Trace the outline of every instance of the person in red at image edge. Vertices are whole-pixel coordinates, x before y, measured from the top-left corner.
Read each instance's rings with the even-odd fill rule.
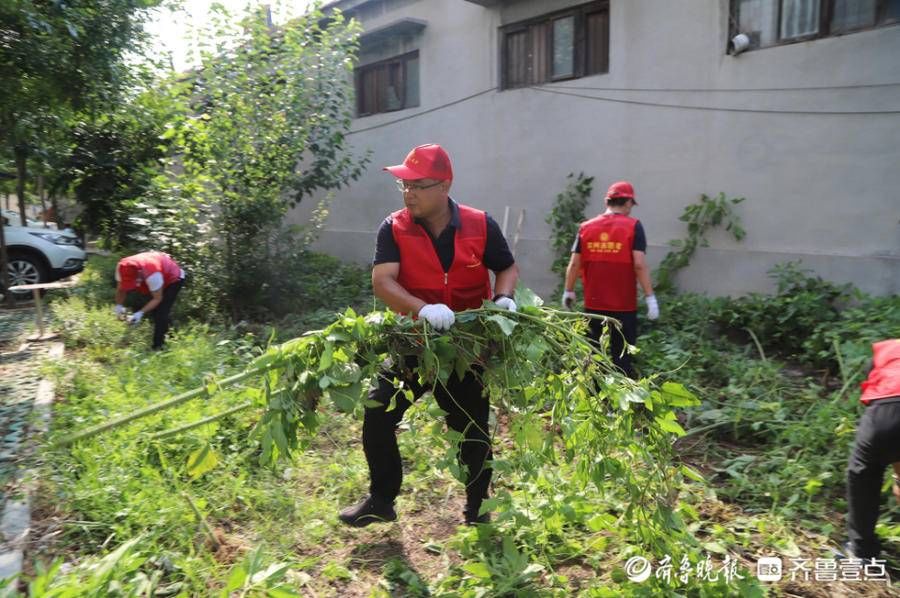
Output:
[[[152,348],[157,351],[163,347],[165,336],[171,324],[171,310],[184,283],[185,271],[166,253],[151,251],[122,258],[117,265],[115,275],[117,283],[114,312],[121,317],[125,312],[124,303],[128,292],[135,291],[150,298],[141,309],[128,317],[127,321],[131,324],[137,325],[145,315],[149,315],[154,321]]]
[[[456,202],[449,197],[453,176],[450,158],[440,145],[430,144],[413,148],[402,164],[384,168],[396,177],[406,207],[390,214],[382,223],[377,234],[372,280],[374,292],[390,309],[422,319],[437,330],[448,330],[455,321],[454,312],[481,307],[483,301],[492,299],[500,308],[516,311],[513,295],[519,272],[498,224],[484,212]],[[423,387],[410,372],[417,365],[414,358],[403,364],[395,364],[378,379],[368,396],[370,406],[365,409],[362,440],[370,475],[369,494],[355,505],[340,512],[340,521],[359,528],[375,522],[397,520],[394,504],[402,483],[402,466],[395,429],[411,403],[396,391],[391,380],[399,377],[418,398],[431,387]],[[458,457],[467,470],[465,524],[486,523],[490,516],[479,512],[487,495],[492,473],[489,463],[492,457],[488,423],[490,404],[474,365],[461,379],[453,372],[445,385],[438,384],[434,394],[439,406],[446,412],[447,427],[463,434]],[[490,288],[489,270],[496,273],[494,292]],[[396,394],[396,407],[388,412],[387,407]]]
[[[847,482],[848,512],[847,521],[849,541],[846,548],[853,557],[867,559],[877,558],[880,550],[880,544],[875,530],[881,504],[881,490],[885,470],[891,465],[893,469],[893,481],[892,490],[895,498],[900,502],[900,339],[890,339],[873,344],[873,366],[866,380],[861,384],[862,392],[860,399],[866,408],[859,422],[847,470]]]
[[[585,312],[612,317],[621,322],[622,333],[613,332],[610,336],[610,351],[614,364],[631,378],[635,377],[630,354],[625,349],[624,342],[635,346],[637,337],[637,282],[642,287],[647,305],[647,318],[653,321],[659,317],[659,307],[653,291],[649,271],[645,261],[646,237],[640,221],[629,216],[633,206],[637,205],[633,187],[628,181],[620,181],[610,185],[605,199],[606,211],[595,218],[582,222],[572,248],[571,258],[567,268],[562,303],[569,310],[575,302],[575,283],[580,273],[583,283]],[[593,318],[590,322],[589,337],[597,343],[605,326],[603,320]]]

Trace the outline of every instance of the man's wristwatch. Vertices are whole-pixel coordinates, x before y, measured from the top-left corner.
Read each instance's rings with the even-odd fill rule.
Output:
[[[514,299],[511,295],[500,293],[502,294],[497,294],[492,298],[492,302],[496,303],[499,299],[504,298],[510,298],[508,299],[514,300]]]

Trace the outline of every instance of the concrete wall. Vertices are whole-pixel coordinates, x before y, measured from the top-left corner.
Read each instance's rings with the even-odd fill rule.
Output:
[[[900,86],[866,86],[900,81],[900,26],[748,52],[735,57],[726,55],[728,0],[611,0],[609,73],[531,89],[498,91],[498,26],[572,4],[564,0],[524,0],[489,9],[460,0],[421,0],[363,23],[373,29],[405,16],[429,21],[419,40],[422,105],[414,109],[355,119],[353,143],[360,153],[371,151],[371,164],[364,178],[336,195],[318,248],[351,261],[371,260],[375,231],[385,215],[403,204],[391,177],[379,168],[400,162],[414,144],[440,142],[452,156],[456,177],[451,194],[457,200],[487,210],[500,222],[506,205],[513,209],[508,230],[511,239],[519,208],[526,211],[517,255],[524,283],[542,294],[555,287],[545,218],[568,173],[582,171],[597,178],[588,215],[601,211],[606,185],[621,178],[633,181],[640,204],[633,212],[647,229],[651,265],[665,256],[668,241],[686,235],[678,215],[702,193],[747,197],[737,208],[748,235],[740,244],[717,231],[679,279],[681,288],[713,294],[738,294],[771,289],[766,271],[776,263],[798,259],[824,277],[839,282],[852,282],[875,295],[900,293]],[[809,111],[897,112],[893,114],[813,115]],[[397,119],[425,112],[489,89],[482,95],[392,124]],[[720,108],[716,110],[684,109],[666,105]],[[303,221],[310,202],[294,216]],[[800,89],[796,88],[858,86],[844,89]]]

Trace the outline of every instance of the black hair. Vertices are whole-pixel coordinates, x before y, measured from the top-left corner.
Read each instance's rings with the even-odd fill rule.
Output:
[[[609,206],[616,207],[621,207],[625,205],[629,199],[633,198],[621,197],[616,197],[614,198],[607,198],[606,201]]]

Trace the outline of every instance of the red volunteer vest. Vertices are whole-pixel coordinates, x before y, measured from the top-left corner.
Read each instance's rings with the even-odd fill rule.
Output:
[[[158,272],[162,273],[164,281],[163,289],[181,279],[181,267],[168,255],[161,252],[145,252],[121,259],[120,265],[137,267],[137,279],[129,282],[124,279],[120,283],[126,291],[135,290],[146,295],[152,294],[146,284],[146,279],[151,275]]]
[[[400,253],[400,269],[398,281],[409,293],[428,303],[444,303],[455,311],[481,307],[483,300],[492,297],[488,271],[482,261],[487,240],[487,220],[484,212],[464,205],[458,205],[460,225],[454,236],[454,258],[449,271],[445,273],[430,237],[423,226],[416,224],[406,208],[392,213],[392,232]]]
[[[637,293],[632,250],[637,219],[619,214],[602,214],[581,224],[579,231],[580,249],[584,295],[584,304],[587,309],[607,311],[637,311]]]
[[[862,393],[860,399],[862,403],[868,405],[873,401],[886,398],[900,397],[900,339],[890,339],[873,344],[873,367],[866,380],[861,383]]]

